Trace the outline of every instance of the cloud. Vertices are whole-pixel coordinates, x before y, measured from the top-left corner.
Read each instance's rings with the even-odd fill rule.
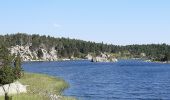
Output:
[[[55,24],[52,25],[56,28],[60,28],[62,26],[60,25],[55,23]]]

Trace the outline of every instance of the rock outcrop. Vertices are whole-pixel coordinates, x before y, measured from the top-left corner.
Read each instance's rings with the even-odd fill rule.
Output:
[[[57,55],[57,53],[55,49],[53,48],[48,52],[47,50],[43,49],[38,49],[42,51],[42,57],[40,57],[41,60],[46,61],[54,61],[58,60]]]
[[[85,58],[89,60],[92,60],[93,58],[93,56],[89,54],[85,57]]]
[[[91,61],[94,62],[115,62],[119,61],[115,58],[107,54],[101,53],[101,55],[94,57],[93,57]]]
[[[30,50],[30,46],[21,46],[17,45],[15,46],[11,46],[13,47],[9,48],[11,55],[13,55],[17,56],[18,54],[20,55],[22,60],[25,61],[54,61],[58,60],[57,55],[57,50],[56,52],[55,48],[51,48],[50,50],[46,50],[45,48],[39,48],[35,50],[34,51]],[[41,51],[41,56],[38,55],[38,51]]]

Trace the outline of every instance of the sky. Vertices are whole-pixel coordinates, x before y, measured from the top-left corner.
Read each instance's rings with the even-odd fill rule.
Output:
[[[56,37],[66,37],[80,39],[90,41],[101,42],[118,45],[141,44],[161,43],[165,43],[170,44],[170,0],[0,0],[0,34],[8,34],[20,32],[31,34],[48,35]]]

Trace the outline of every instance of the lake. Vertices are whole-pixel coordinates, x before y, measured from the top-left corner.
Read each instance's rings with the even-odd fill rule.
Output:
[[[137,60],[122,60],[118,62],[114,63],[93,63],[89,61],[83,60],[85,61],[69,61],[47,62],[25,62],[23,65],[25,71],[30,72],[42,73],[55,76],[58,76],[62,78],[70,84],[70,88],[64,91],[64,95],[73,96],[77,97],[81,100],[170,100],[170,64],[165,64],[153,63],[145,62]]]

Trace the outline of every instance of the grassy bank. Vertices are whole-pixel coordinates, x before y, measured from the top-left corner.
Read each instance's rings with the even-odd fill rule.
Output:
[[[25,85],[28,85],[27,89],[28,93],[24,94],[13,95],[13,100],[48,100],[50,99],[49,94],[63,95],[62,94],[63,90],[67,88],[68,88],[68,84],[63,80],[62,79],[50,76],[41,74],[25,73],[24,77],[23,77],[18,81]],[[59,96],[60,100],[75,100],[75,99],[71,97]],[[4,98],[5,97],[0,97],[0,100],[3,100]]]

